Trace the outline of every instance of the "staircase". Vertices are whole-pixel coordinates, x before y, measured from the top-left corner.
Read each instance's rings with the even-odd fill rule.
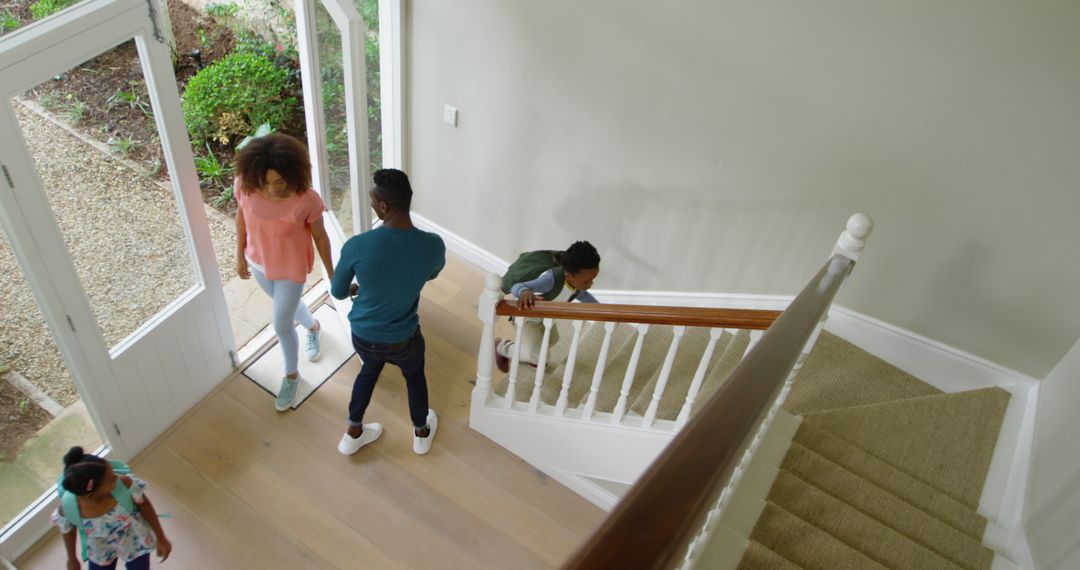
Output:
[[[747,569],[800,568],[991,568],[996,553],[980,543],[988,521],[976,511],[1009,394],[996,388],[946,394],[891,366],[835,336],[823,332],[796,381],[783,409],[802,418],[786,453],[775,467],[775,483],[758,500],[760,515],[744,543],[745,553],[737,567]],[[641,422],[653,398],[667,352],[674,335],[673,327],[650,327],[643,338],[638,364],[625,399],[620,392],[637,337],[633,326],[620,324],[611,333],[607,360],[595,400],[596,414],[611,414],[621,399],[627,401],[626,421]],[[710,340],[710,330],[688,326],[682,336],[667,387],[657,404],[656,421],[675,423],[685,402],[685,397]],[[758,333],[741,329],[720,333],[706,368],[698,399],[702,401],[718,388],[752,343]],[[584,325],[567,397],[568,410],[586,405],[605,333],[602,322]],[[554,345],[540,388],[541,404],[556,407],[566,369],[567,342]],[[535,389],[535,368],[528,367],[518,380],[514,400],[525,406]],[[506,374],[494,383],[493,392],[505,396],[510,380]],[[574,335],[569,324],[560,322],[560,338],[568,341]]]
[[[828,305],[853,255],[834,256],[796,299],[775,328],[769,315],[717,311],[701,321],[691,312],[675,308],[640,309],[622,305],[596,311],[553,302],[528,313],[502,302],[497,275],[490,276],[478,310],[484,326],[470,420],[471,427],[608,510],[618,502],[621,486],[645,480],[569,564],[571,568],[606,567],[604,560],[628,563],[640,556],[683,568],[921,568],[1008,569],[1016,566],[981,543],[989,521],[976,512],[1010,394],[997,388],[946,394],[821,329]],[[547,330],[538,367],[519,363],[515,354],[508,374],[492,378],[490,366],[497,314],[517,316],[516,330],[504,329],[499,336],[521,335],[521,317],[539,313]],[[665,521],[663,545],[643,530],[660,508],[676,504],[681,511],[682,531]],[[717,391],[707,414],[688,422]],[[772,330],[751,357],[742,362],[770,326]],[[696,486],[685,487],[689,467]],[[679,445],[663,449],[678,433]],[[837,243],[841,252],[851,229]],[[702,491],[677,492],[678,486]],[[655,318],[665,310],[672,318]]]

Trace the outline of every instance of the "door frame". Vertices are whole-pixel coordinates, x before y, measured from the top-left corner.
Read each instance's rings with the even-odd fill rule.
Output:
[[[229,355],[235,348],[205,213],[172,68],[170,50],[146,0],[86,0],[50,18],[0,38],[0,134],[0,163],[4,164],[0,185],[0,223],[96,429],[107,442],[110,455],[129,461],[233,371]],[[106,344],[26,145],[11,99],[51,76],[68,70],[134,38],[178,210],[195,276],[195,285],[139,327],[128,338],[112,348]],[[159,325],[185,310],[191,323],[197,318],[217,333],[194,347],[202,356],[205,369],[189,370],[183,379],[185,391],[175,398],[170,393],[164,409],[141,413],[125,393],[146,363],[136,345],[155,334]],[[12,559],[21,554],[49,529],[48,516],[57,503],[56,492],[45,494],[10,522],[0,537],[0,554]]]

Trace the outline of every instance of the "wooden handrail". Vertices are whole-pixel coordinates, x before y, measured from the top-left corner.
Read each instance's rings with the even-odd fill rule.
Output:
[[[636,323],[662,325],[761,330],[767,330],[780,315],[782,311],[745,309],[726,309],[662,306],[606,304],[554,302],[537,301],[532,309],[521,309],[516,303],[503,300],[496,305],[496,314],[502,316],[512,316],[594,321]]]
[[[563,567],[568,570],[586,570],[635,568],[652,569],[670,568],[680,563],[703,520],[734,471],[816,327],[826,313],[837,291],[855,262],[845,255],[834,255],[810,282],[753,349],[650,466],[589,540]]]

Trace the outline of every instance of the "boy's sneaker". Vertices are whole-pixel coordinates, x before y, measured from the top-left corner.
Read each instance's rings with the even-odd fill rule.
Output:
[[[414,430],[414,443],[413,448],[415,453],[419,455],[427,454],[430,450],[432,443],[437,431],[438,423],[437,414],[433,409],[429,409],[427,417],[427,426],[429,429],[429,433],[427,437],[416,436]]]
[[[505,342],[510,342],[497,338],[495,340],[495,360],[497,368],[504,373],[508,373],[510,360],[500,352],[500,346]]]
[[[362,434],[357,438],[353,438],[346,431],[338,445],[338,451],[345,455],[350,455],[354,454],[364,446],[377,440],[381,435],[383,431],[382,425],[378,423],[372,423],[368,424],[364,424]]]
[[[320,341],[321,333],[321,324],[320,327],[317,331],[308,330],[306,338],[305,351],[307,360],[313,362],[319,359],[321,352],[321,345]]]
[[[295,398],[298,391],[298,387],[301,381],[299,375],[293,379],[283,378],[281,387],[275,401],[275,409],[280,412],[288,410],[291,406]]]

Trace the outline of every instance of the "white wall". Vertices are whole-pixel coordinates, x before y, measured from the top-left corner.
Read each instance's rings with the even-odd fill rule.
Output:
[[[1080,436],[1080,341],[1078,341],[1040,386],[1035,442],[1029,484],[1029,491],[1025,511],[1024,526],[1033,556],[1039,569],[1067,568],[1071,569],[1080,568]]]
[[[575,239],[593,240],[604,258],[598,288],[793,295],[820,265],[850,213],[865,210],[878,222],[866,255],[838,303],[1041,379],[1080,335],[1080,303],[1068,302],[1080,287],[1080,264],[1075,263],[1080,226],[1080,2],[988,0],[817,0],[699,0],[676,2],[547,0],[414,0],[408,4],[408,161],[420,213],[506,260],[527,249],[563,247]],[[459,128],[441,123],[446,102],[460,109]]]

